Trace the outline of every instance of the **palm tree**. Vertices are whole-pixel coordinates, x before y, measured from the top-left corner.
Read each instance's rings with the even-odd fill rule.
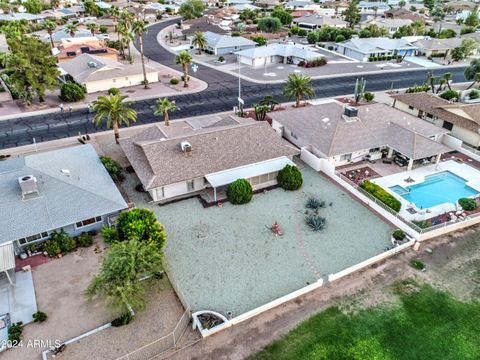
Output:
[[[69,33],[71,37],[74,37],[76,32],[78,31],[78,25],[73,23],[69,23],[71,24],[67,24],[65,28]]]
[[[315,91],[311,83],[311,78],[307,76],[303,75],[299,75],[294,73],[289,74],[289,75],[283,90],[283,95],[289,97],[289,99],[295,98],[295,106],[298,107],[300,106],[300,102],[303,97],[306,96],[310,98],[315,96]]]
[[[86,23],[86,28],[91,32],[92,36],[95,36],[96,31],[99,29],[98,25],[95,23],[88,23],[87,25]]]
[[[452,80],[452,76],[453,76],[451,72],[448,72],[443,75],[443,78],[445,81],[449,90],[453,90],[451,88],[450,81]]]
[[[169,126],[169,116],[168,112],[171,111],[175,111],[180,109],[176,106],[175,101],[171,101],[166,98],[162,98],[164,99],[158,99],[154,107],[154,115],[161,116],[165,117],[164,118],[165,126]]]
[[[97,100],[93,101],[92,107],[96,114],[93,119],[93,122],[100,126],[105,122],[108,129],[113,127],[116,143],[119,144],[119,126],[124,125],[129,126],[130,122],[135,122],[137,119],[137,112],[131,108],[131,103],[123,101],[129,96],[123,96],[119,93],[114,95],[104,96],[99,96]]]
[[[197,46],[198,50],[198,53],[200,56],[202,51],[207,45],[208,44],[203,32],[195,32],[194,34],[191,42],[193,46]]]
[[[137,35],[139,40],[139,44],[141,57],[142,66],[144,79],[144,88],[147,89],[148,87],[148,81],[146,75],[144,56],[143,41],[143,34],[147,32],[147,28],[145,22],[141,20],[135,20],[132,24],[132,29],[133,33]]]
[[[118,33],[123,37],[125,45],[128,50],[128,57],[131,64],[133,60],[131,54],[131,50],[130,45],[133,40],[134,42],[134,36],[131,29],[134,19],[131,13],[127,11],[120,12],[120,20],[117,26]]]
[[[269,107],[269,111],[274,111],[275,106],[279,104],[278,103],[271,95],[267,95],[260,101],[260,105],[265,105]]]
[[[480,73],[475,73],[475,75],[473,81],[467,88],[467,90],[474,86],[476,83],[480,82]]]
[[[44,23],[45,28],[50,38],[51,47],[53,48],[54,46],[53,38],[52,36],[57,26],[57,24],[52,20],[50,19],[46,19]]]
[[[176,56],[175,60],[177,65],[182,65],[183,69],[183,74],[184,87],[188,87],[188,67],[192,62],[192,58],[190,54],[186,51],[182,51]]]

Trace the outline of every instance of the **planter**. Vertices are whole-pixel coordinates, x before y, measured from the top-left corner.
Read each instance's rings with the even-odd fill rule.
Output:
[[[199,311],[192,314],[193,322],[193,329],[198,329],[203,337],[209,336],[214,333],[220,329],[225,325],[229,323],[229,321],[226,317],[219,313],[212,311]]]
[[[20,253],[19,255],[20,259],[24,260],[27,259],[28,255],[25,253]]]

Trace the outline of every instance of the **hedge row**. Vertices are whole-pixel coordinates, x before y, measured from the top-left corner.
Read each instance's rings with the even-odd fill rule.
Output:
[[[400,211],[401,206],[401,202],[377,184],[372,183],[367,180],[360,184],[360,187],[369,193],[377,199],[389,207],[397,212]]]

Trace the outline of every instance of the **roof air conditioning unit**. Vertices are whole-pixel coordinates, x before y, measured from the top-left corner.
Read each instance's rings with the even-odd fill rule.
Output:
[[[344,110],[344,115],[348,117],[357,117],[358,115],[358,109],[354,107],[350,106],[346,106]]]
[[[96,68],[97,66],[97,64],[93,61],[88,61],[88,67],[92,68]]]
[[[187,153],[191,153],[192,149],[192,145],[187,141],[183,141],[180,143],[180,147],[182,151],[182,152]]]
[[[32,175],[28,175],[20,177],[19,176],[18,180],[22,193],[22,198],[29,194],[36,193],[38,194],[37,179]]]

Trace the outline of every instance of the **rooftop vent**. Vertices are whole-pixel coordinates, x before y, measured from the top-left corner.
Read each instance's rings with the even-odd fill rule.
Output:
[[[92,68],[96,68],[97,66],[96,62],[92,61],[88,61],[88,67]]]
[[[182,152],[187,153],[191,153],[192,151],[192,145],[187,141],[183,141],[180,143],[180,147],[182,151]]]
[[[351,118],[353,117],[357,117],[358,115],[358,109],[354,107],[350,106],[346,106],[344,109],[344,115]]]
[[[22,193],[22,198],[24,199],[26,195],[37,193],[38,195],[37,179],[32,175],[25,175],[27,176],[19,177],[18,180]]]

